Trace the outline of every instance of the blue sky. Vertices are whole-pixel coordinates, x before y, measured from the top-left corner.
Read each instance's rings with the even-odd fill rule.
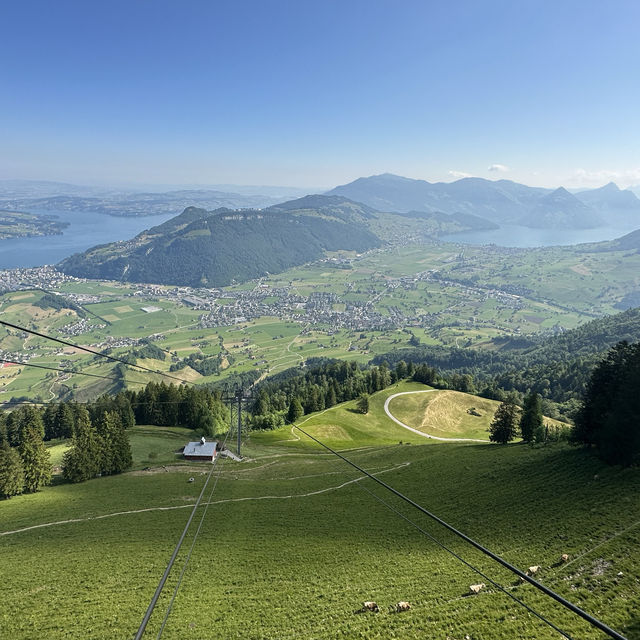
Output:
[[[435,181],[471,175],[550,186],[598,186],[612,179],[624,186],[640,183],[640,37],[640,4],[635,0],[528,0],[451,2],[366,0],[217,1],[111,0],[107,2],[23,0],[4,4],[0,75],[0,179],[49,179],[89,184],[130,183],[179,184],[273,184],[327,188],[366,175],[388,172]]]

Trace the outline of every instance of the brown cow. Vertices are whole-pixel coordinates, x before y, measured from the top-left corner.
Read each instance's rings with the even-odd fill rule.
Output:
[[[394,605],[393,610],[397,613],[407,611],[411,609],[411,604],[408,602],[404,601],[400,601]]]

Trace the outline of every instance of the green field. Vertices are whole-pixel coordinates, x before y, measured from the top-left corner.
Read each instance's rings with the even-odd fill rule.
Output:
[[[490,426],[500,402],[451,390],[431,390],[426,392],[422,389],[416,389],[408,394],[393,398],[389,404],[389,410],[393,416],[405,424],[427,434],[440,438],[473,439],[488,440]],[[544,422],[551,427],[559,427],[563,424],[551,418],[545,418]],[[407,393],[404,385],[400,385],[400,392]]]
[[[250,434],[244,463],[221,462],[219,480],[165,630],[165,638],[457,638],[557,638],[557,634],[371,496],[372,491],[575,638],[598,639],[603,635],[514,577],[340,461],[288,428],[273,432]],[[355,415],[350,402],[309,418],[302,426],[364,467],[522,569],[540,564],[540,581],[632,639],[640,637],[638,570],[640,566],[640,469],[606,468],[589,452],[559,444],[544,446],[429,443],[392,423],[380,410],[393,388],[372,397],[370,416]],[[2,564],[0,635],[18,640],[36,638],[126,638],[134,635],[204,481],[209,465],[166,465],[190,435],[185,430],[138,427],[131,433],[137,470],[76,485],[61,484],[0,503],[0,560]],[[156,636],[190,542],[189,535],[144,637]],[[380,614],[355,614],[365,599],[378,601]],[[412,603],[410,612],[392,615],[388,607],[403,599]],[[478,596],[467,596],[470,584],[489,584]],[[555,566],[562,552],[571,554],[568,564]]]
[[[60,293],[80,297],[80,305],[87,314],[83,325],[74,310],[41,309],[33,304],[42,297],[43,291],[27,290],[0,294],[0,318],[6,321],[124,356],[132,350],[134,341],[149,338],[167,353],[166,360],[141,363],[168,373],[170,365],[193,354],[204,357],[221,356],[220,371],[204,377],[187,366],[175,375],[192,383],[218,382],[233,374],[253,371],[261,378],[301,364],[310,357],[349,358],[365,364],[375,356],[407,345],[413,333],[424,344],[493,349],[492,338],[554,333],[577,326],[594,317],[615,312],[618,304],[640,287],[640,255],[606,250],[594,245],[532,249],[510,249],[434,243],[375,250],[360,256],[345,253],[334,256],[349,261],[338,268],[324,260],[219,291],[213,310],[233,307],[244,294],[259,293],[264,315],[234,321],[252,306],[238,308],[221,326],[201,326],[203,311],[189,307],[182,298],[188,294],[169,287],[72,280],[59,285]],[[23,367],[0,371],[0,400],[23,396],[47,400],[71,393],[81,401],[116,387],[116,381],[100,381],[76,374],[69,375]],[[15,330],[0,328],[0,349],[45,366],[71,366],[102,375],[113,375],[113,363],[97,362],[91,357]],[[319,321],[304,315],[304,307],[281,312],[283,290],[290,296],[332,296],[327,311],[350,314],[354,308],[377,314],[366,326],[357,328],[360,316],[355,312],[353,326],[333,326],[324,315]],[[134,388],[158,377],[129,370],[123,383]],[[404,318],[399,326],[380,329],[379,324],[396,317]]]

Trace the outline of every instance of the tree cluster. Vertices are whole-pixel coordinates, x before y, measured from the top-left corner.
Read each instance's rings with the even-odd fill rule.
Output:
[[[582,395],[586,389],[592,369],[610,348],[622,339],[633,343],[640,339],[640,309],[631,309],[618,314],[594,320],[579,327],[551,337],[543,336],[532,338],[494,338],[498,350],[486,350],[428,345],[421,344],[399,349],[374,357],[373,363],[389,362],[392,366],[401,361],[417,365],[426,364],[437,369],[441,377],[448,379],[454,374],[469,375],[481,396],[502,401],[510,391],[517,391],[521,396],[532,392],[539,393],[548,411],[550,402],[555,403],[560,415],[569,416],[577,409]]]
[[[78,406],[75,428],[71,441],[71,448],[65,453],[62,467],[63,477],[70,482],[81,482],[99,475],[108,475],[120,473],[130,467],[132,463],[131,450],[128,437],[119,414],[116,412],[106,411],[93,423],[88,412],[83,406]]]
[[[7,416],[0,416],[0,497],[7,498],[24,492],[32,493],[51,482],[51,468],[48,452],[43,442],[44,428],[40,412],[32,407],[23,407],[16,410]]]
[[[575,417],[575,426],[571,437],[575,442],[595,446],[601,458],[607,463],[629,465],[640,461],[640,424],[638,418],[640,414],[640,342],[633,344],[622,341],[609,350],[605,358],[598,363],[591,375],[579,409]]]
[[[164,383],[149,383],[144,389],[138,392],[123,392],[132,407],[136,423],[163,426],[181,426],[202,431],[205,435],[212,436],[227,430],[229,423],[229,409],[222,401],[221,392],[201,387],[168,385]]]
[[[325,409],[347,400],[360,399],[359,410],[363,410],[365,402],[362,398],[366,397],[367,412],[369,395],[387,387],[398,379],[396,371],[392,371],[384,364],[365,368],[352,361],[326,361],[317,364],[304,372],[293,369],[260,385],[252,410],[251,426],[255,429],[270,429],[284,424],[285,419],[289,422],[294,422],[306,414]],[[406,368],[400,372],[406,374]]]

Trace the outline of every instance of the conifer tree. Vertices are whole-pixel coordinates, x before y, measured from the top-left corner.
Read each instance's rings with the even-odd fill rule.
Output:
[[[60,438],[70,438],[73,434],[74,426],[75,422],[74,417],[74,413],[68,403],[61,403],[58,408],[55,419],[55,431],[56,435],[53,437]]]
[[[24,491],[30,493],[36,492],[40,488],[50,483],[51,479],[51,466],[49,453],[44,444],[43,437],[43,430],[36,424],[26,424],[21,431],[21,440],[18,449],[22,462],[24,470]]]
[[[640,428],[638,428],[638,416],[640,412],[640,343],[630,344],[624,341],[615,345],[593,371],[582,400],[582,404],[576,416],[572,437],[573,442],[596,445],[600,456],[604,461],[613,464],[631,465],[640,458]]]
[[[364,393],[359,396],[357,403],[357,408],[360,413],[365,414],[369,413],[369,394]]]
[[[287,420],[289,423],[293,423],[297,421],[304,413],[302,405],[300,401],[297,397],[294,397],[289,404],[289,408],[287,414]]]
[[[326,396],[326,400],[325,403],[327,407],[333,407],[337,402],[337,400],[335,390],[333,386],[329,386]]]
[[[522,438],[524,442],[532,442],[537,431],[543,427],[542,405],[540,396],[537,393],[533,392],[525,397],[523,410],[520,419],[519,425]]]
[[[101,455],[98,436],[90,421],[88,413],[84,407],[78,406],[76,410],[76,426],[71,448],[65,454],[63,460],[63,477],[67,480],[73,482],[81,482],[94,477],[100,472]]]
[[[100,457],[100,472],[104,474],[113,474],[120,473],[130,467],[132,462],[132,456],[129,441],[118,411],[105,412],[96,425],[96,431],[100,439],[99,443],[102,449]]]
[[[517,407],[512,399],[507,399],[499,405],[490,426],[490,441],[505,444],[513,440],[515,436],[517,415]]]
[[[15,448],[10,447],[7,441],[3,439],[0,445],[0,497],[9,498],[15,495],[22,493],[25,483],[24,470],[21,458],[18,452]]]

